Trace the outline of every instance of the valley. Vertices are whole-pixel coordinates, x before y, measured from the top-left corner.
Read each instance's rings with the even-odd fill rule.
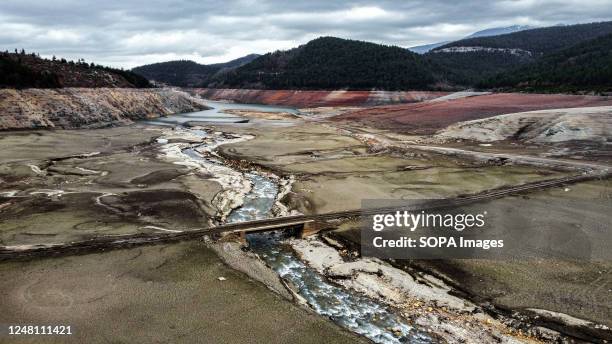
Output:
[[[344,2],[228,2],[186,1],[166,7],[154,2],[38,3],[23,0],[1,4],[4,52],[0,52],[0,343],[498,343],[608,343],[612,341],[612,207],[612,28],[609,6],[588,0],[579,6],[557,2]],[[45,333],[50,327],[69,327],[69,334]]]
[[[233,233],[220,238],[214,228],[229,223],[293,215],[322,215],[360,209],[362,199],[438,199],[493,194],[491,209],[517,207],[527,198],[534,198],[533,213],[551,209],[541,204],[569,195],[587,202],[593,221],[584,223],[584,234],[598,242],[597,218],[605,220],[609,204],[600,202],[609,185],[609,164],[595,156],[607,156],[605,142],[610,136],[605,115],[593,115],[579,127],[590,135],[559,136],[553,140],[535,141],[527,130],[524,135],[472,136],[458,133],[487,131],[488,121],[505,112],[568,106],[565,116],[588,114],[596,103],[606,113],[607,97],[553,96],[512,95],[423,93],[416,103],[362,108],[367,103],[329,102],[268,91],[265,102],[284,106],[221,103],[189,96],[200,91],[185,89],[182,102],[214,109],[157,118],[137,114],[116,127],[97,129],[3,131],[0,135],[1,145],[0,233],[4,304],[26,303],[29,307],[3,314],[0,321],[35,317],[25,309],[45,309],[35,316],[43,322],[70,311],[81,334],[95,342],[103,340],[93,336],[112,318],[128,316],[111,309],[126,297],[143,313],[189,301],[193,308],[208,307],[217,316],[205,319],[194,315],[179,332],[186,339],[204,330],[210,338],[237,340],[225,327],[235,322],[232,311],[248,317],[253,338],[265,338],[279,330],[274,317],[284,313],[302,334],[312,330],[334,342],[361,340],[362,336],[376,342],[453,342],[459,338],[466,341],[536,342],[573,338],[608,338],[607,263],[580,263],[532,260],[512,262],[484,261],[387,261],[360,256],[360,225],[354,215],[327,219],[323,231],[307,239],[288,238],[281,234],[248,234],[245,242]],[[439,111],[465,110],[454,117],[417,116],[383,127],[360,120],[413,112],[430,107]],[[542,285],[555,284],[560,291],[598,286],[588,298],[576,293],[571,303],[598,307],[567,307],[556,294],[526,283],[536,273]],[[177,312],[158,313],[152,322],[126,318],[127,323],[137,323],[142,330],[175,321]],[[83,270],[92,271],[85,281],[70,277],[41,283],[37,276],[48,270],[58,276],[76,276]],[[89,295],[85,284],[97,284],[109,277],[114,292]],[[88,250],[86,245],[74,256],[60,245],[76,245],[98,239],[101,245]],[[569,143],[597,150],[591,157],[566,149]],[[226,303],[240,297],[249,305],[247,314]],[[540,126],[554,126],[559,116],[540,116]],[[194,231],[189,241],[175,243],[171,236]],[[514,295],[537,293],[531,298],[505,298],[498,295],[501,290]],[[202,299],[196,286],[216,290]],[[243,101],[253,94],[227,90],[220,94],[240,94]],[[558,275],[572,276],[572,282],[558,282]],[[512,134],[514,121],[500,122]],[[47,248],[37,257],[28,257],[28,252]],[[159,334],[174,338],[172,326]],[[460,122],[483,115],[484,122]],[[160,291],[169,286],[181,292],[169,294]],[[122,238],[140,238],[125,246]],[[143,284],[143,292],[126,287]],[[306,106],[303,110],[287,108],[294,104]],[[445,118],[432,127],[431,118]],[[547,187],[549,181],[568,180]],[[86,315],[87,309],[104,317]],[[211,320],[228,319],[215,325]],[[27,270],[26,278],[16,275]],[[73,289],[74,282],[85,287]]]

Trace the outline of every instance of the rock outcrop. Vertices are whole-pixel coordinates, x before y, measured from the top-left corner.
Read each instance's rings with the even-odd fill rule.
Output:
[[[75,128],[94,128],[112,125],[129,124],[134,120],[154,118],[177,113],[197,111],[207,108],[203,101],[190,96],[186,93],[170,89],[97,88],[66,88],[64,89],[27,89],[23,90],[7,89],[0,89],[0,130],[23,129],[54,128],[70,129]]]
[[[483,142],[489,142],[505,140],[513,140],[537,143],[549,143],[575,141],[607,142],[612,141],[612,106],[573,108],[533,111],[501,115],[484,119],[463,122],[452,125],[438,133],[436,137],[442,139],[462,139]]]

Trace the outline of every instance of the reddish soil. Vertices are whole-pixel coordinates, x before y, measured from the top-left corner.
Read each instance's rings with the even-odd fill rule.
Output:
[[[547,109],[575,107],[608,106],[612,105],[612,97],[585,96],[571,95],[514,94],[499,93],[437,102],[430,102],[384,106],[378,106],[346,113],[333,118],[336,121],[345,121],[356,122],[376,128],[387,129],[403,133],[422,134],[433,134],[438,130],[457,122],[484,118],[511,113]]]
[[[447,92],[405,91],[313,91],[287,90],[260,90],[238,89],[190,89],[189,91],[197,94],[206,99],[219,100],[230,100],[241,103],[255,103],[271,105],[280,105],[294,107],[342,106],[372,106],[386,104],[413,103],[436,98],[448,94]]]

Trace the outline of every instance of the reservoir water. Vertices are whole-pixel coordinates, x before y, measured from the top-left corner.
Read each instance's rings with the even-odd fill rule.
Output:
[[[231,103],[216,101],[206,101],[207,105],[213,108],[196,112],[187,113],[158,118],[154,120],[146,121],[150,124],[165,125],[174,125],[183,124],[189,122],[201,122],[215,124],[234,123],[238,123],[244,120],[242,117],[222,112],[229,109],[240,110],[249,110],[271,112],[279,112],[298,113],[297,109],[284,107],[267,105],[253,104],[245,104]]]

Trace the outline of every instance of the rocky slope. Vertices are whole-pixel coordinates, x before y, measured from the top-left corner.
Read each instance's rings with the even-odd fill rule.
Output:
[[[67,88],[63,89],[27,89],[23,90],[7,89],[0,89],[0,130],[20,129],[61,128],[67,129],[84,127],[89,128],[131,123],[132,120],[151,118],[178,113],[196,111],[207,108],[203,102],[190,96],[186,93],[168,89],[90,88]]]
[[[234,101],[238,103],[252,103],[298,107],[339,106],[368,106],[388,104],[409,103],[419,102],[432,99],[449,94],[446,92],[418,91],[347,91],[343,90],[333,91],[270,90],[244,89],[230,89],[196,88],[188,91],[204,98],[214,100],[227,100]]]
[[[484,142],[490,142],[510,139],[514,140],[538,143],[548,143],[572,141],[582,141],[607,142],[612,141],[612,106],[558,109],[525,112],[502,115],[489,118],[458,123],[439,132],[436,136],[443,139],[463,139]]]

